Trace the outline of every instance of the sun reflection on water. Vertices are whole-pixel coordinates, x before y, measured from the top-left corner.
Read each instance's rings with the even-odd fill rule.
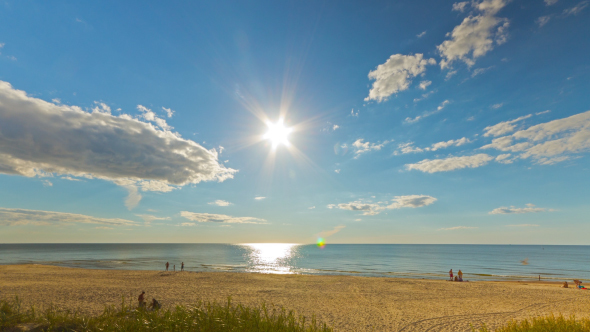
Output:
[[[299,244],[283,243],[253,243],[249,244],[241,244],[248,250],[247,259],[249,267],[249,272],[253,272],[277,274],[293,274],[293,267],[289,261],[297,255],[297,253]]]

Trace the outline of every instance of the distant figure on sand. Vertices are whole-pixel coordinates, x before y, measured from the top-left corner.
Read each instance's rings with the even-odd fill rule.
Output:
[[[450,280],[451,281],[453,281],[453,272],[451,268],[449,272]]]
[[[184,262],[182,262],[181,265],[181,271],[184,271]]]
[[[161,308],[161,304],[154,298],[153,297],[152,302],[149,306],[148,309],[155,310],[156,310]]]
[[[458,276],[458,281],[463,281],[463,274],[461,270],[459,270],[457,274]]]
[[[565,284],[562,285],[562,288],[569,288],[568,285],[567,281],[563,283]]]
[[[175,264],[173,267],[174,273],[175,271]]]
[[[166,271],[168,271],[169,267],[169,262],[166,262],[165,267],[166,267]]]
[[[145,308],[146,304],[145,299],[144,301],[144,297],[145,291],[141,291],[143,292],[139,295],[138,299],[139,305],[137,305],[141,308]]]

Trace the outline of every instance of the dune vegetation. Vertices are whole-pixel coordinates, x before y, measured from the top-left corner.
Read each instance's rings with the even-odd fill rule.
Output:
[[[252,307],[232,303],[230,297],[224,304],[213,302],[199,302],[192,306],[176,306],[170,309],[150,310],[136,308],[129,304],[123,299],[120,307],[110,306],[105,307],[104,312],[98,316],[89,316],[66,310],[59,310],[54,307],[38,310],[33,307],[25,309],[21,307],[20,299],[16,298],[12,300],[0,300],[0,331],[114,331],[251,331],[304,332],[330,332],[334,329],[316,321],[315,316],[308,320],[303,316],[295,315],[293,311],[288,311],[283,308],[269,307],[264,304]]]

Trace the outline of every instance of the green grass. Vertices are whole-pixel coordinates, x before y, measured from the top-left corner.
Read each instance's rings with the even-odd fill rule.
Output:
[[[322,332],[332,332],[333,329],[316,321],[315,316],[308,320],[303,316],[297,316],[291,311],[287,312],[284,308],[268,307],[264,304],[254,307],[232,304],[230,297],[227,302],[222,304],[214,302],[200,302],[193,306],[177,306],[172,309],[163,309],[155,311],[134,308],[123,300],[120,309],[114,306],[106,307],[103,313],[98,316],[88,316],[69,311],[59,310],[53,307],[40,311],[33,307],[23,311],[19,298],[12,300],[0,300],[0,331],[7,331],[17,326],[28,324],[35,327],[34,331],[135,331],[231,331]]]
[[[558,316],[550,315],[552,316],[533,318],[529,319],[517,322],[518,321],[513,321],[498,329],[494,330],[494,332],[590,332],[590,319],[577,319],[573,316],[565,319],[562,315]],[[473,331],[484,332],[492,332],[484,326],[479,329],[473,329]]]

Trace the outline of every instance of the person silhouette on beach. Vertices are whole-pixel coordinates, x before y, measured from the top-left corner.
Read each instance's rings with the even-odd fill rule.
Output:
[[[155,310],[156,310],[161,308],[161,304],[154,298],[153,297],[152,302],[149,306],[148,309]]]
[[[145,297],[144,298],[145,291],[141,291],[143,292],[139,295],[138,299],[139,305],[140,308],[144,308],[146,306]]]
[[[173,270],[175,273],[175,265],[173,265]]]
[[[182,262],[181,265],[181,271],[184,271],[184,262]]]
[[[461,270],[459,270],[457,274],[458,276],[458,281],[463,281],[463,274]]]
[[[168,271],[169,267],[169,262],[166,262],[165,267],[166,267],[166,271]]]
[[[453,272],[451,268],[449,272],[450,280],[451,281],[453,281]]]

